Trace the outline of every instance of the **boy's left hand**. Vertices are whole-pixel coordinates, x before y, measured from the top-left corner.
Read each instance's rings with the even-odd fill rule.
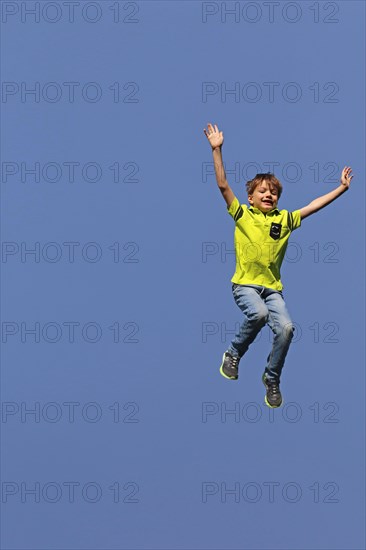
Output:
[[[345,166],[342,172],[341,179],[341,184],[345,186],[348,189],[350,185],[353,175],[351,175],[352,170],[351,167],[349,167]]]

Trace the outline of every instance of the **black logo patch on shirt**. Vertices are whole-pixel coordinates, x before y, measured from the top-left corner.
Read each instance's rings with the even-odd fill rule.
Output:
[[[274,240],[278,240],[280,238],[282,225],[281,224],[272,222],[270,229],[270,235]]]

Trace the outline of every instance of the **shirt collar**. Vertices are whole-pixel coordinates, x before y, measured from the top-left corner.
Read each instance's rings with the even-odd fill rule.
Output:
[[[264,214],[261,210],[255,207],[251,206],[247,208],[254,213],[262,213]],[[277,207],[271,210],[272,211],[267,212],[267,214],[272,215],[279,214],[280,212],[278,208]]]

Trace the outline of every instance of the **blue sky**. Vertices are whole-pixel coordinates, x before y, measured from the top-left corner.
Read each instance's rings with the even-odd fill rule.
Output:
[[[364,548],[364,333],[365,167],[364,2],[271,2],[85,2],[72,10],[62,3],[2,2],[2,343],[2,547],[8,549],[204,549],[307,550]],[[304,222],[292,235],[281,273],[286,303],[297,329],[286,360],[281,385],[285,406],[272,412],[264,404],[261,377],[271,345],[271,333],[266,326],[241,361],[239,382],[233,384],[218,375],[221,359],[242,316],[232,297],[230,280],[234,273],[233,224],[214,179],[210,148],[202,129],[211,121],[224,132],[223,156],[230,185],[241,202],[246,203],[245,182],[258,172],[272,170],[285,187],[278,206],[293,211],[337,187],[343,166],[352,166],[354,175],[349,192]]]

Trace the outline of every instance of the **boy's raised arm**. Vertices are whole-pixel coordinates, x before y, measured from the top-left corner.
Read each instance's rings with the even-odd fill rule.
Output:
[[[207,130],[203,130],[212,148],[213,158],[216,177],[217,183],[227,205],[229,208],[235,197],[235,196],[226,179],[226,176],[222,159],[222,154],[221,149],[224,141],[223,132],[218,129],[217,125],[213,126],[208,122]]]
[[[342,171],[341,180],[341,184],[335,189],[327,194],[317,198],[310,203],[306,206],[300,209],[300,213],[301,219],[303,219],[325,207],[349,189],[351,181],[354,175],[351,175],[352,169],[346,166]]]

